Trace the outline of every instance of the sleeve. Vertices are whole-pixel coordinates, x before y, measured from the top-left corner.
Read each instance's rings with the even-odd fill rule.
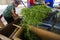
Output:
[[[45,0],[45,2],[46,4],[52,0]]]

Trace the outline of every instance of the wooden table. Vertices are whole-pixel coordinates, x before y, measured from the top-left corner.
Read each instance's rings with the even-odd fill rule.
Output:
[[[0,39],[5,40],[12,40],[8,38],[0,34]]]

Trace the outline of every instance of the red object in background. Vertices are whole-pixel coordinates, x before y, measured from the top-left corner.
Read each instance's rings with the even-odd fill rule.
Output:
[[[0,19],[1,19],[3,15],[0,15]]]
[[[29,0],[31,5],[34,5],[34,0]]]

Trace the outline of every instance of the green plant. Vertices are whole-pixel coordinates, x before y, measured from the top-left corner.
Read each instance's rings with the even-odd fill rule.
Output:
[[[43,23],[43,18],[44,20],[47,16],[47,14],[51,12],[51,9],[46,7],[43,5],[39,5],[35,6],[31,6],[30,8],[26,8],[22,9],[22,12],[21,12],[23,16],[23,20],[22,18],[23,21],[21,25],[22,25],[22,26],[25,30],[24,36],[27,38],[29,39],[27,40],[35,40],[35,38],[37,38],[36,40],[39,39],[34,35],[33,36],[33,32],[32,34],[29,29],[29,25],[33,25],[38,26],[42,21]]]
[[[47,17],[47,15],[46,14],[52,11],[51,10],[51,9],[46,7],[43,5],[36,5],[38,6],[33,6],[29,8],[26,8],[22,9],[23,20],[26,22],[28,23],[26,24],[33,25],[37,25],[38,26],[43,20],[43,19]]]

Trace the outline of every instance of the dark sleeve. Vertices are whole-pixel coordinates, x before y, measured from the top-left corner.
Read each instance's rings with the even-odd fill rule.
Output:
[[[48,2],[51,2],[51,0],[45,0],[46,5]]]

